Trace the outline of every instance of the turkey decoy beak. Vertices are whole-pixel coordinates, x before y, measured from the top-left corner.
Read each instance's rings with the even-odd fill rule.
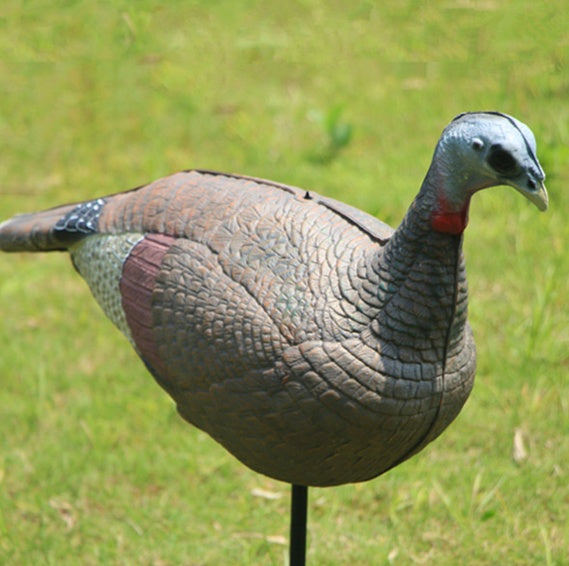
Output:
[[[541,211],[547,210],[548,206],[548,194],[543,179],[536,182],[530,179],[523,185],[513,185],[520,192]]]

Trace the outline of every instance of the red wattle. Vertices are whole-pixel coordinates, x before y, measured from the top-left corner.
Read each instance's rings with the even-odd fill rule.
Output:
[[[470,199],[467,200],[462,209],[458,211],[450,211],[448,202],[440,196],[438,204],[438,208],[434,210],[431,219],[431,224],[433,229],[438,232],[456,235],[459,235],[463,233],[468,223],[468,216]]]

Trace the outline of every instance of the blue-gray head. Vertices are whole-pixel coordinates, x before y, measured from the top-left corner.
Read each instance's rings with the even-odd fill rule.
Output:
[[[458,115],[445,129],[436,148],[432,166],[437,194],[437,208],[433,214],[433,228],[446,232],[461,233],[466,225],[469,201],[472,195],[479,190],[498,185],[509,185],[517,190],[543,211],[548,207],[548,196],[544,184],[545,174],[536,157],[536,143],[533,133],[526,125],[512,117],[496,112],[474,112]]]

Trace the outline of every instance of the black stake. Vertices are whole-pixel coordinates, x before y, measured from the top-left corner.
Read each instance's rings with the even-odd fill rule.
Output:
[[[306,542],[308,486],[293,484],[291,490],[291,511],[290,534],[289,548],[290,556],[289,566],[305,566],[306,558]]]

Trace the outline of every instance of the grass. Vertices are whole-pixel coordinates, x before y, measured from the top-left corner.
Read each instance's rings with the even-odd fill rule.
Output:
[[[562,0],[545,1],[325,2],[195,1],[162,3],[152,1],[99,3],[53,0],[32,6],[22,0],[6,0],[0,9],[0,140],[0,216],[124,190],[180,169],[199,167],[246,173],[314,189],[351,203],[397,225],[421,182],[440,131],[453,116],[463,110],[497,108],[528,122],[538,138],[538,152],[547,174],[552,208],[543,216],[511,190],[493,190],[476,197],[465,242],[471,294],[470,315],[480,352],[475,392],[455,424],[421,455],[370,483],[310,491],[309,564],[568,565],[569,449],[569,229],[565,214],[569,207],[569,48]],[[248,471],[205,435],[183,423],[122,338],[103,317],[64,256],[0,256],[0,563],[9,565],[64,564],[143,564],[147,565],[284,564],[287,555],[288,487]],[[514,436],[524,447],[513,458]]]

